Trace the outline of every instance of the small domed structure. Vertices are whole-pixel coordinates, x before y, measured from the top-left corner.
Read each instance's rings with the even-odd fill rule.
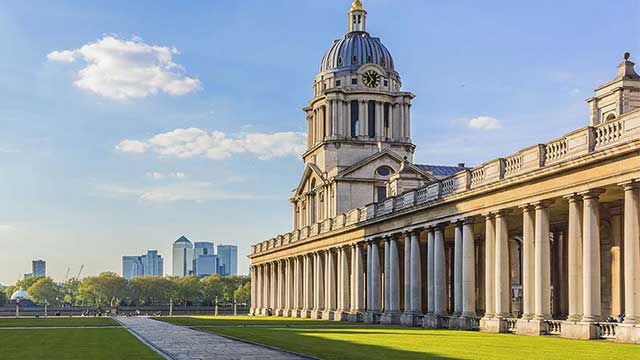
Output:
[[[20,289],[14,292],[11,297],[11,301],[17,301],[30,300],[30,297],[26,290],[25,291],[24,287],[20,287]]]

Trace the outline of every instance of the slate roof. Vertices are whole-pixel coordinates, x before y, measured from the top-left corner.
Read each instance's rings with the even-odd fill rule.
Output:
[[[469,168],[462,166],[456,166],[434,165],[424,165],[416,164],[415,166],[426,172],[431,174],[437,178],[442,178],[450,176],[460,171],[464,170]]]

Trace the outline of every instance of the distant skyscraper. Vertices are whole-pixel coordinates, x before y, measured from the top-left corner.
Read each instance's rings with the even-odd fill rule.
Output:
[[[146,255],[138,256],[123,256],[122,261],[122,274],[125,279],[130,279],[137,276],[143,276],[147,275],[154,276],[163,276],[163,260],[156,250],[149,250]]]
[[[183,236],[174,242],[173,247],[173,267],[172,271],[174,276],[184,276],[188,275],[193,274],[193,260],[194,250],[192,242]]]
[[[200,276],[206,276],[217,273],[217,257],[214,251],[214,244],[211,242],[194,242],[193,273]]]
[[[233,245],[218,245],[217,249],[218,261],[218,273],[225,276],[230,275],[237,275],[237,246]]]
[[[36,277],[41,276],[46,276],[46,262],[42,260],[33,260],[32,263],[32,276]]]

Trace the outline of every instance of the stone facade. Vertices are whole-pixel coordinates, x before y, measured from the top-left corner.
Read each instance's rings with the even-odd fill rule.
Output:
[[[294,218],[294,231],[254,245],[251,256],[252,314],[259,315],[276,308],[278,315],[416,326],[516,333],[526,335],[552,335],[583,339],[609,338],[624,342],[640,343],[640,194],[640,79],[626,53],[614,80],[598,88],[594,97],[588,100],[591,107],[591,125],[544,144],[539,144],[471,169],[461,166],[453,173],[443,177],[429,172],[427,167],[413,164],[407,110],[402,136],[390,139],[369,133],[363,138],[344,138],[338,130],[333,137],[311,138],[309,150],[305,155],[306,172],[292,199]],[[326,103],[335,89],[321,85],[331,68],[324,61],[308,113],[314,114],[315,104]],[[364,31],[366,12],[357,0],[349,13],[350,25]],[[340,89],[341,96],[369,98],[379,90]],[[383,93],[407,105],[413,95],[392,91]],[[341,76],[363,76],[366,72],[345,69]],[[386,187],[385,199],[376,198],[376,187]],[[605,321],[623,315],[624,323]],[[388,166],[392,171],[377,174],[379,167]],[[394,116],[388,126],[401,128]],[[396,85],[400,77],[387,70]],[[310,217],[309,203],[316,209]],[[321,202],[327,210],[316,210]],[[313,114],[308,124],[315,127]]]

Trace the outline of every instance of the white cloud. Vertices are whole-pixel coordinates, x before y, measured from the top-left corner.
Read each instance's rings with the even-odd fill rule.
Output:
[[[471,128],[487,130],[492,130],[501,128],[500,122],[495,118],[487,116],[479,116],[472,119],[468,121],[468,127]]]
[[[98,95],[115,99],[142,98],[162,92],[171,95],[184,95],[201,88],[200,80],[185,76],[183,67],[173,61],[173,56],[179,54],[178,49],[146,44],[139,37],[134,37],[130,40],[123,40],[113,36],[104,36],[103,38],[76,49],[50,52],[46,57],[51,61],[70,63],[82,61],[87,65],[78,72],[74,84],[79,88],[90,91]]]
[[[182,172],[160,173],[162,172],[149,172],[148,171],[147,176],[155,180],[176,179],[184,179],[186,178],[186,174]]]
[[[272,198],[268,196],[238,193],[232,193],[216,190],[212,184],[207,182],[188,182],[167,186],[157,186],[145,188],[132,188],[124,186],[112,185],[98,185],[97,187],[100,192],[117,196],[130,197],[134,197],[141,201],[157,203],[186,201],[199,203],[218,200],[262,200]]]
[[[17,229],[15,226],[6,224],[0,224],[0,232],[13,232],[17,230]]]
[[[131,140],[124,140],[115,146],[116,151],[128,153],[143,153],[149,151],[165,157],[189,158],[198,157],[204,157],[216,160],[227,158],[235,154],[247,153],[255,156],[259,159],[264,160],[292,155],[297,157],[306,150],[306,134],[298,132],[258,133],[245,133],[235,138],[228,137],[225,133],[218,131],[208,132],[198,128],[189,128],[187,129],[176,129],[172,131],[156,135],[145,141]]]

